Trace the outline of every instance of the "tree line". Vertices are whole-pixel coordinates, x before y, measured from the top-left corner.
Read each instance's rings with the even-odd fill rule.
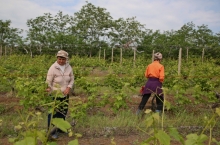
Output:
[[[63,49],[69,52],[73,55],[82,55],[95,56],[99,55],[101,50],[106,52],[105,57],[110,57],[114,52],[114,55],[118,55],[122,52],[127,56],[131,56],[133,51],[140,52],[138,53],[144,52],[145,55],[151,55],[152,51],[153,50],[162,52],[165,56],[177,58],[179,49],[182,48],[184,54],[184,51],[194,56],[200,56],[205,49],[206,56],[217,58],[220,53],[220,32],[215,34],[204,24],[200,26],[196,26],[192,21],[185,24],[178,30],[174,30],[161,32],[160,30],[153,31],[152,29],[148,29],[142,24],[136,20],[136,17],[126,18],[121,18],[114,20],[110,14],[106,9],[94,5],[91,3],[87,2],[78,12],[71,16],[60,11],[54,16],[49,13],[44,13],[44,15],[32,19],[28,19],[26,23],[28,28],[26,31],[26,37],[22,36],[24,30],[10,27],[12,21],[8,20],[4,21],[0,19],[0,56],[11,54],[30,54],[31,56],[45,54],[55,54],[58,50]]]

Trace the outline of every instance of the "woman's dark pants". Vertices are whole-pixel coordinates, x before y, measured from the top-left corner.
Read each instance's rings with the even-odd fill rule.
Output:
[[[69,99],[69,95],[65,96],[67,97],[60,98],[62,97],[58,97],[57,96],[56,101],[58,101],[62,102],[60,106],[58,107],[60,108],[55,108],[53,118],[63,118],[65,120],[68,110]],[[52,116],[51,112],[49,115],[48,113],[48,128],[49,130],[51,119],[51,114]],[[59,111],[56,111],[57,110]]]
[[[144,94],[138,108],[139,110],[143,110],[145,106],[151,95],[152,94]],[[160,96],[156,95],[155,94],[157,107],[156,110],[162,110],[163,108],[163,104],[164,100],[163,95]]]

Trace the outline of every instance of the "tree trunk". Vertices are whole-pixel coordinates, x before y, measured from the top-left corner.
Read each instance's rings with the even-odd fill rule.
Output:
[[[41,56],[42,50],[42,46],[39,46],[39,52]]]
[[[23,48],[26,52],[28,55],[28,50],[24,47]]]
[[[30,55],[32,59],[33,57],[32,51],[31,48],[31,44],[29,49],[30,51]]]

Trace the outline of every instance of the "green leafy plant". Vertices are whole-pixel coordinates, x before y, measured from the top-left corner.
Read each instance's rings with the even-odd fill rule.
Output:
[[[37,107],[43,106],[42,105],[50,102],[50,98],[46,91],[45,91],[47,86],[45,82],[43,77],[31,78],[22,78],[20,77],[16,79],[15,84],[15,88],[17,92],[17,97],[21,98],[20,103],[23,106],[27,109],[30,108],[34,109]]]

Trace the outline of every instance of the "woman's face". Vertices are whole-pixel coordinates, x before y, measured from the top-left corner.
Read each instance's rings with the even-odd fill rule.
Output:
[[[62,57],[59,57],[58,55],[57,59],[57,63],[62,66],[66,64],[66,58]]]

